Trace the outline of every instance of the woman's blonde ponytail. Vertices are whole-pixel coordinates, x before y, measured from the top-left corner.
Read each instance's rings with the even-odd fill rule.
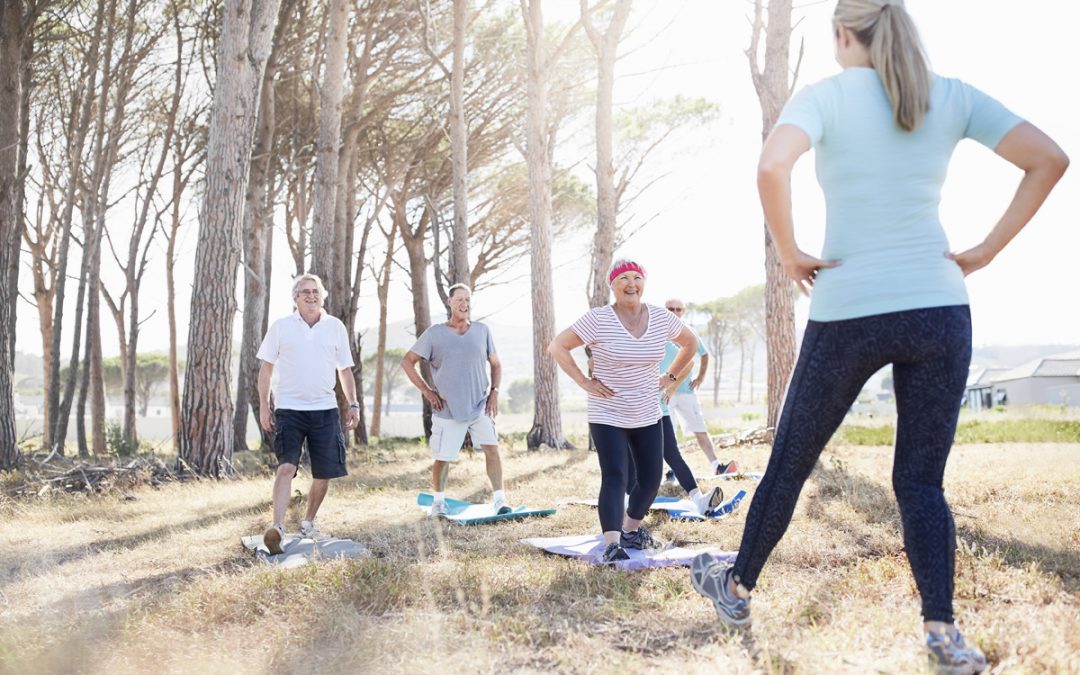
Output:
[[[871,63],[881,79],[893,109],[895,122],[906,131],[912,131],[920,125],[929,109],[931,78],[928,62],[915,25],[901,0],[839,0],[834,16],[834,22],[853,31],[857,38],[869,51]]]

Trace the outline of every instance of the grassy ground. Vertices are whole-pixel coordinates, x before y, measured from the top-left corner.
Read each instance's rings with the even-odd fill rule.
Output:
[[[590,533],[598,529],[595,510],[569,505],[543,520],[464,528],[424,520],[413,502],[428,481],[428,457],[420,446],[385,446],[353,461],[350,478],[335,482],[320,518],[323,529],[364,542],[377,556],[369,560],[324,562],[288,572],[253,564],[240,548],[239,536],[259,531],[267,523],[270,477],[176,484],[133,492],[0,502],[0,672],[318,672],[441,673],[557,670],[563,672],[917,672],[922,669],[917,597],[901,545],[898,516],[889,485],[890,449],[847,446],[828,449],[802,496],[795,520],[761,577],[751,631],[730,635],[719,629],[711,606],[691,590],[685,569],[620,573],[546,555],[518,543],[525,536]],[[957,446],[945,478],[962,543],[957,562],[956,605],[962,628],[987,652],[995,672],[1080,672],[1080,444],[1015,444]],[[594,456],[582,451],[527,453],[517,441],[503,451],[509,494],[515,502],[541,507],[595,494],[600,479]],[[746,508],[730,519],[709,524],[652,520],[655,534],[666,539],[736,548]],[[476,500],[488,498],[482,455],[465,458],[451,473],[451,495]],[[747,469],[764,468],[767,449],[739,448],[735,457]],[[692,466],[705,467],[697,450],[688,452]]]

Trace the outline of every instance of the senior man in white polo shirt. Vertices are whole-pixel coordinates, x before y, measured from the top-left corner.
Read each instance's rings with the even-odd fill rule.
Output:
[[[264,544],[272,554],[280,553],[286,512],[303,445],[306,439],[311,466],[312,480],[304,519],[299,523],[302,537],[315,538],[320,534],[314,522],[318,510],[327,493],[329,480],[346,475],[346,443],[341,428],[334,383],[339,379],[349,406],[345,429],[351,429],[359,422],[359,407],[351,369],[354,364],[344,323],[323,310],[327,294],[320,278],[313,274],[304,274],[293,280],[292,295],[297,311],[272,323],[256,356],[262,361],[258,380],[261,426],[275,433],[274,445],[278,463],[273,491],[273,522],[263,535]],[[271,411],[269,397],[274,367],[279,371],[275,396],[276,410]]]
[[[494,508],[499,515],[512,511],[503,491],[502,471],[494,420],[498,412],[498,387],[501,377],[501,367],[488,326],[470,320],[471,290],[464,284],[454,284],[449,290],[450,320],[431,327],[422,334],[406,354],[401,363],[403,370],[413,384],[430,403],[433,409],[432,434],[429,442],[434,462],[432,477],[434,497],[431,515],[436,517],[446,515],[445,486],[449,463],[457,461],[466,433],[470,433],[473,440],[485,453],[487,473],[492,485]],[[428,360],[431,365],[434,387],[424,381],[416,367],[421,358]],[[490,381],[486,367],[490,365]]]

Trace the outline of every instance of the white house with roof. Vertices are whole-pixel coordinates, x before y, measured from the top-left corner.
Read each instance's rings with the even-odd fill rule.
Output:
[[[997,405],[1050,404],[1080,407],[1080,352],[1071,352],[1038,358],[1011,370],[987,369],[973,373],[969,378],[966,395],[968,405],[976,410]]]

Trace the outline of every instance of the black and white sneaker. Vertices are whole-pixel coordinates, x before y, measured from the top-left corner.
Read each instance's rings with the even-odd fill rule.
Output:
[[[609,543],[604,550],[602,557],[602,562],[605,564],[611,564],[620,561],[630,559],[624,548],[620,544],[614,543]]]
[[[668,469],[665,474],[664,483],[668,485],[677,485],[678,481],[673,470],[672,469]]]
[[[629,532],[623,531],[620,536],[620,543],[623,548],[629,548],[642,550],[651,549],[662,549],[666,547],[666,544],[655,539],[651,535],[643,526],[636,530]]]
[[[691,499],[698,511],[702,516],[709,517],[713,514],[713,511],[723,503],[723,492],[719,485],[707,492],[701,493]]]

